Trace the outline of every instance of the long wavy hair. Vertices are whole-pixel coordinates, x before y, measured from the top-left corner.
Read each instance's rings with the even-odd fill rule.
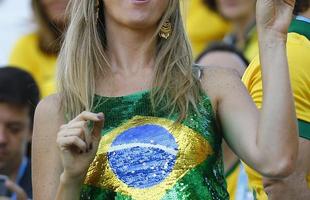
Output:
[[[59,91],[61,98],[61,106],[62,110],[66,115],[68,120],[72,119],[81,112],[85,110],[90,111],[95,107],[93,100],[95,93],[97,73],[105,73],[110,66],[108,57],[106,51],[107,47],[106,42],[104,11],[104,4],[102,0],[100,1],[99,10],[99,21],[97,21],[96,4],[96,0],[72,0],[69,4],[70,22],[60,54],[59,58],[58,77]],[[189,110],[192,109],[196,110],[201,90],[201,86],[199,81],[194,75],[192,70],[193,60],[191,48],[184,27],[180,11],[180,4],[179,0],[169,0],[169,4],[164,14],[158,23],[158,28],[153,38],[156,42],[155,73],[150,97],[153,109],[162,109],[169,112],[178,114],[180,120],[185,119]],[[173,28],[172,34],[168,40],[157,37],[160,29],[166,20],[170,20]]]
[[[60,52],[62,41],[62,37],[64,27],[60,27],[49,19],[46,12],[43,7],[41,1],[42,0],[32,0],[31,2],[33,11],[34,13],[35,20],[38,26],[39,46],[40,50],[44,53],[47,54],[56,55]]]

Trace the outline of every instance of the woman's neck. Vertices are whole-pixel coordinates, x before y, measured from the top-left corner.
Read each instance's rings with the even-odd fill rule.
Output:
[[[248,30],[248,29],[255,20],[255,13],[248,13],[250,14],[246,17],[242,17],[244,18],[237,20],[233,22],[233,31],[235,34],[237,38],[237,44],[236,42],[237,47],[242,49],[244,46],[246,42],[246,34]]]
[[[147,30],[134,30],[115,23],[111,20],[107,20],[108,24],[106,24],[107,49],[108,49],[107,53],[111,69],[107,71],[101,77],[97,77],[100,82],[96,83],[96,92],[105,96],[121,96],[148,89],[151,87],[154,74],[154,66],[156,50],[156,39],[153,40],[156,27],[145,29]],[[108,83],[110,84],[103,84]]]
[[[151,27],[147,29],[132,29],[115,23],[111,20],[107,20],[110,24],[106,24],[107,36],[107,40],[108,54],[110,62],[112,68],[112,72],[117,72],[121,71],[127,73],[135,73],[141,69],[146,68],[153,67],[155,54],[156,45],[156,41],[153,37],[157,27]]]

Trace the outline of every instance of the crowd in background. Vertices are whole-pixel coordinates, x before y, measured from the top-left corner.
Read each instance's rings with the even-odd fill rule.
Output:
[[[56,92],[56,72],[57,58],[67,23],[65,12],[69,0],[0,0],[0,65],[4,68],[0,68],[0,174],[4,176],[4,192],[0,187],[0,196],[6,196],[10,199],[31,199],[31,161],[30,145],[34,110],[39,100]],[[263,96],[258,53],[258,38],[255,23],[255,8],[256,0],[186,0],[183,4],[184,23],[191,42],[194,56],[199,67],[219,67],[231,69],[241,78],[257,106],[261,108]],[[297,170],[292,176],[282,180],[273,180],[265,179],[247,166],[236,156],[226,143],[222,144],[227,185],[231,200],[268,199],[267,192],[270,199],[310,199],[310,144],[309,139],[310,131],[309,127],[310,119],[310,20],[309,1],[297,1],[298,5],[295,11],[296,18],[292,22],[288,39],[288,58],[300,132],[300,150]],[[278,78],[275,73],[274,78]]]

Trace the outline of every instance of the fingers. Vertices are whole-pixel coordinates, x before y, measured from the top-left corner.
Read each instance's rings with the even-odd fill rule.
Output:
[[[102,112],[97,114],[85,111],[78,116],[67,124],[61,126],[57,137],[57,141],[58,145],[61,150],[71,150],[71,147],[76,147],[79,152],[88,152],[93,146],[92,141],[96,139],[100,140],[101,130],[102,129],[104,116]],[[92,126],[88,123],[93,123],[92,132],[88,129]],[[94,138],[92,137],[95,133]]]
[[[57,142],[61,150],[68,150],[72,148],[72,147],[76,147],[77,148],[79,153],[83,152],[87,152],[88,150],[88,148],[86,142],[81,139],[80,137],[76,136],[69,136],[67,137],[62,137],[57,140]]]
[[[72,123],[80,121],[95,121],[93,122],[99,121],[103,119],[103,115],[102,113],[97,114],[85,111],[80,114],[74,119],[69,123]]]
[[[92,133],[94,137],[98,137],[97,138],[101,136],[101,131],[104,125],[104,117],[103,113],[99,113],[101,118],[101,120],[94,123],[93,132],[94,133]]]
[[[60,129],[74,128],[87,127],[87,121],[72,121],[67,124],[63,125],[62,125]]]
[[[93,147],[93,142],[96,142],[95,146],[97,146],[98,140],[100,141],[101,136],[101,132],[103,125],[104,121],[104,117],[103,113],[99,113],[98,116],[99,121],[95,121],[92,125],[92,130],[90,131],[87,127],[87,131],[85,133],[85,139],[89,149],[92,149]]]
[[[27,195],[21,187],[20,187],[16,184],[10,180],[8,180],[10,179],[6,180],[5,184],[6,186],[11,192],[16,193],[17,199],[18,200],[27,200]]]

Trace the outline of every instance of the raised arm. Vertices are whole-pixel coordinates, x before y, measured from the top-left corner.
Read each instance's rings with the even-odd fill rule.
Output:
[[[252,100],[244,87],[238,77],[233,74],[224,71],[217,75],[221,81],[218,85],[219,89],[213,92],[217,94],[217,112],[220,123],[224,132],[224,136],[231,147],[238,155],[242,159],[253,168],[268,177],[281,177],[289,175],[293,170],[297,155],[298,142],[297,141],[297,132],[296,117],[289,77],[288,66],[286,54],[286,40],[287,30],[291,20],[292,16],[294,1],[276,0],[257,0],[257,26],[259,37],[260,56],[262,67],[264,96],[262,111],[259,113]],[[210,75],[209,79],[214,79]]]

